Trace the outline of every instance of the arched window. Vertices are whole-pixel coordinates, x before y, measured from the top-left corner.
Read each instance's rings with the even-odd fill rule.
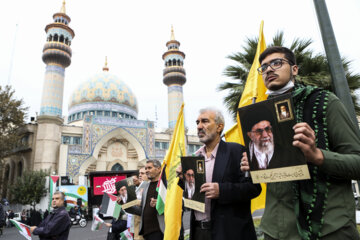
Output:
[[[60,39],[59,41],[63,43],[64,41],[64,36],[62,35],[61,34]]]
[[[120,171],[124,170],[122,165],[121,165],[118,163],[117,163],[113,165],[111,169],[111,171]]]
[[[56,33],[54,36],[54,41],[58,41],[58,35]]]
[[[180,60],[177,60],[177,66],[180,66]]]
[[[50,33],[49,37],[49,41],[53,41],[53,37]]]
[[[18,177],[21,177],[22,175],[23,167],[22,162],[19,162],[18,165],[18,170],[17,168],[18,172]]]
[[[171,60],[168,61],[168,66],[171,66]]]
[[[174,67],[176,64],[176,60],[174,58],[172,64]]]
[[[65,44],[68,45],[68,38],[65,38]]]

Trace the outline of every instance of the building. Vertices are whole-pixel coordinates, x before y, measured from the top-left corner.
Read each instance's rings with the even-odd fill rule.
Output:
[[[153,121],[139,120],[136,96],[126,83],[111,73],[106,60],[103,69],[85,81],[73,91],[68,109],[68,114],[67,118],[62,118],[63,93],[65,77],[65,69],[70,66],[72,53],[71,44],[75,36],[75,32],[70,26],[71,19],[66,13],[64,0],[61,10],[53,15],[53,22],[45,26],[46,40],[44,47],[42,59],[46,66],[43,88],[40,115],[21,130],[22,137],[22,146],[14,150],[14,154],[6,159],[3,174],[3,184],[1,192],[3,197],[9,196],[7,186],[13,183],[17,177],[21,176],[24,170],[31,170],[50,169],[52,174],[71,177],[76,184],[79,177],[94,171],[135,170],[144,166],[147,159],[163,159],[171,140],[172,129],[175,125],[177,116],[183,99],[182,88],[186,81],[186,75],[183,67],[185,54],[179,50],[180,43],[175,39],[173,29],[171,29],[171,39],[166,44],[168,50],[162,55],[165,65],[163,82],[168,88],[169,128],[162,130],[155,129]],[[188,149],[188,153],[193,153],[201,146],[196,135],[186,135]]]

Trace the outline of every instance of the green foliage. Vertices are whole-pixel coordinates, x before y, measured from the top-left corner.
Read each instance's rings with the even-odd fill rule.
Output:
[[[47,190],[45,184],[46,180],[46,176],[50,176],[48,171],[41,170],[39,171],[25,171],[21,177],[18,177],[14,184],[10,187],[12,196],[14,202],[25,205],[29,204],[35,208],[35,205],[40,202],[42,197],[46,196]]]
[[[309,48],[313,41],[310,39],[305,39],[295,38],[289,46],[285,45],[284,32],[277,32],[273,38],[271,43],[266,45],[269,47],[272,46],[286,46],[294,52],[299,68],[299,72],[296,81],[309,85],[321,87],[328,90],[333,91],[332,83],[327,60],[325,54],[314,54],[312,50]],[[236,52],[226,57],[234,61],[234,64],[226,67],[224,71],[224,75],[232,79],[233,82],[224,82],[218,86],[218,91],[222,91],[226,90],[230,92],[223,100],[228,110],[233,116],[235,121],[238,106],[246,81],[250,69],[254,60],[258,41],[257,37],[252,38],[247,38],[243,47],[242,52]],[[342,61],[355,107],[356,112],[360,114],[360,107],[357,101],[357,97],[354,92],[355,90],[360,88],[360,74],[354,74],[349,69],[351,62],[343,57]]]
[[[18,132],[19,128],[24,127],[24,119],[26,115],[27,108],[23,106],[24,104],[23,100],[19,100],[15,99],[14,94],[14,90],[12,90],[10,86],[5,86],[4,88],[0,86],[0,162],[7,156],[12,153],[13,149],[17,146],[20,140],[21,136]]]

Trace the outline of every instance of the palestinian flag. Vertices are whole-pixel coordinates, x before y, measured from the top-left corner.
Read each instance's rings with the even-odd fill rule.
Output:
[[[16,226],[16,228],[20,231],[18,232],[26,238],[26,239],[30,240],[32,239],[31,236],[30,227],[15,220],[11,219],[9,219],[12,224]]]
[[[50,199],[49,200],[48,211],[50,211],[51,204],[52,202],[52,198],[53,194],[56,190],[57,180],[58,182],[59,176],[50,176],[50,177],[49,181],[50,179],[49,195]]]
[[[133,237],[127,228],[126,230],[120,233],[120,240],[133,240]]]
[[[101,213],[107,216],[112,216],[117,219],[119,217],[121,209],[121,205],[118,204],[116,200],[117,200],[117,197],[113,195],[108,193],[104,193],[102,200],[100,211],[100,213]]]
[[[92,223],[91,230],[94,231],[100,230],[104,222],[105,221],[96,215],[94,215],[94,218]]]
[[[156,206],[157,212],[158,210],[159,215],[162,215],[164,212],[165,206],[165,202],[167,191],[167,186],[166,171],[165,173],[166,167],[166,163],[163,167],[161,175],[158,182],[156,190],[157,190],[158,194]]]

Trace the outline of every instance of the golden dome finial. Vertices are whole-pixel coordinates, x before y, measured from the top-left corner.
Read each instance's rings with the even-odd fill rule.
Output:
[[[171,40],[175,40],[174,34],[173,25],[171,25]]]
[[[66,14],[65,4],[65,0],[63,0],[62,6],[60,12]]]
[[[107,56],[105,56],[105,64],[103,68],[103,71],[109,71],[109,69],[107,65]]]

